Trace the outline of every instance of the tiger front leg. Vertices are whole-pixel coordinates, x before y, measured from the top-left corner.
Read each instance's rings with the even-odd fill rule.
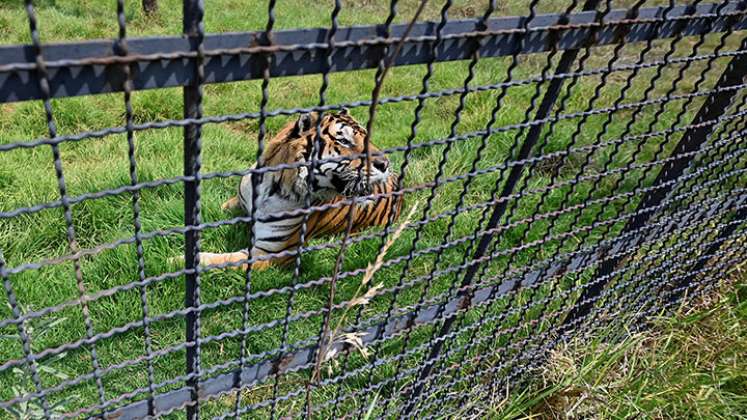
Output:
[[[210,266],[218,268],[242,270],[247,270],[250,259],[249,254],[245,249],[241,251],[228,253],[200,253],[200,265],[204,267]],[[275,260],[262,258],[263,253],[259,253],[255,250],[252,260],[251,268],[255,271],[263,271],[275,265]]]
[[[256,249],[252,253],[254,261],[252,265],[252,270],[257,271],[262,271],[272,267],[280,267],[288,264],[294,258],[291,256],[277,256],[273,254],[268,254],[260,250]]]

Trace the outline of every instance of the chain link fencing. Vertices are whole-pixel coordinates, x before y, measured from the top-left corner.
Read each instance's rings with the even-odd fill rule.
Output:
[[[129,37],[125,1],[117,0],[118,37],[109,40],[57,43],[40,41],[45,25],[31,1],[26,1],[30,45],[0,45],[0,103],[41,102],[44,108],[30,118],[46,118],[46,136],[26,138],[0,136],[0,156],[46,167],[54,173],[54,198],[21,197],[0,203],[0,270],[4,291],[1,317],[0,408],[10,412],[35,403],[42,418],[185,416],[189,418],[383,417],[426,418],[463,413],[472,401],[485,401],[509,387],[527,384],[558,342],[589,332],[643,328],[648,316],[671,311],[682,300],[709,291],[745,258],[747,93],[747,1],[695,2],[608,1],[524,2],[511,16],[495,0],[467,8],[459,2],[392,2],[378,24],[348,27],[339,22],[347,7],[365,7],[336,0],[329,7],[329,28],[276,29],[277,1],[269,0],[263,31],[206,34],[203,0],[183,0],[183,36]],[[369,162],[373,141],[391,161],[398,179],[396,190],[320,203],[307,196],[301,209],[275,214],[275,218],[302,217],[301,248],[284,250],[269,257],[291,257],[291,265],[262,271],[244,268],[268,256],[200,266],[199,253],[252,247],[257,214],[228,215],[217,208],[243,177],[339,162],[340,158],[314,158],[270,166],[259,160],[275,129],[307,112],[334,112],[346,108],[368,127],[364,151],[353,157]],[[344,235],[305,240],[309,215],[388,197],[403,197],[403,214],[354,235],[349,211]],[[121,104],[120,125],[71,131],[58,129],[59,109],[75,96],[102,95]],[[126,174],[106,184],[80,182],[100,173],[68,174],[77,163],[71,151],[95,150],[108,142],[119,142],[126,151]],[[163,118],[135,100],[139,92],[181,89],[183,118]],[[182,172],[143,171],[148,143],[175,132],[180,138],[163,160]],[[212,101],[225,101],[232,91],[217,88],[249,83],[255,94],[241,101],[245,112],[209,114],[203,108]],[[213,148],[219,127],[240,128],[247,149]],[[33,227],[53,222],[54,235],[39,237],[32,253],[18,246]],[[214,163],[241,149],[245,165]],[[119,224],[113,227],[94,210],[105,204]],[[350,84],[359,83],[370,94],[346,96]],[[30,290],[50,288],[42,302]],[[154,222],[161,205],[171,217]],[[10,198],[17,183],[0,184]],[[103,152],[92,152],[97,159],[120,159]],[[179,306],[161,304],[175,295]],[[53,290],[68,284],[69,294]],[[28,386],[18,386],[21,371]]]

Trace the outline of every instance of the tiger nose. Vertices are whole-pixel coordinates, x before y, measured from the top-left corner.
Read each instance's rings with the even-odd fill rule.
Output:
[[[372,161],[372,165],[379,171],[383,173],[384,171],[385,173],[388,168],[388,164],[389,165],[388,161],[383,159],[377,159],[379,160],[374,160]]]

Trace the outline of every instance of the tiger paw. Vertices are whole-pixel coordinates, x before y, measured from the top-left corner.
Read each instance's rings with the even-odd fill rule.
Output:
[[[239,208],[240,204],[240,202],[237,195],[229,199],[222,204],[221,207],[222,210],[228,212],[234,211]]]
[[[257,261],[252,264],[252,270],[255,271],[264,271],[268,269],[273,266],[272,262],[268,260],[264,260],[260,261]]]

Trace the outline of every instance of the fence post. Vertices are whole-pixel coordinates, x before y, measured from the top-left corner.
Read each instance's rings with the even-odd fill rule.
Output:
[[[183,33],[191,42],[191,47],[199,52],[195,62],[195,70],[193,83],[183,87],[184,119],[201,118],[203,69],[201,56],[203,32],[202,28],[203,8],[202,0],[183,0]],[[184,197],[185,227],[198,226],[200,222],[200,182],[199,175],[201,163],[201,127],[198,123],[184,126],[184,176],[196,178],[184,182]],[[200,362],[200,348],[197,342],[200,336],[200,312],[195,310],[186,314],[186,342],[194,344],[186,348],[186,373],[192,375],[187,381],[187,386],[191,387],[191,405],[187,406],[187,418],[193,420],[199,417],[198,393]],[[200,275],[197,271],[199,260],[199,247],[200,233],[196,230],[188,230],[185,234],[185,270],[189,271],[185,276],[185,308],[197,308],[200,303]]]
[[[485,230],[489,233],[482,234],[472,261],[482,258],[496,233],[490,232],[496,227],[507,209],[508,201],[504,198],[511,195],[521,177],[525,164],[523,163],[511,167],[508,177]],[[544,120],[548,117],[556,100],[559,96],[565,78],[559,77],[553,77],[535,115],[534,121]],[[445,340],[439,340],[434,343],[422,370],[416,381],[417,385],[413,392],[405,412],[412,410],[423,387],[425,378],[429,376],[434,364],[433,362],[438,356]],[[531,126],[515,160],[522,161],[528,158],[544,127],[544,123],[538,123]],[[461,283],[458,295],[461,299],[459,306],[463,308],[470,305],[472,294],[467,288],[472,282],[481,264],[474,263],[468,267]],[[568,73],[577,56],[580,49],[573,49],[564,51],[554,73],[556,75]],[[445,319],[438,336],[446,336],[457,318],[455,313]],[[595,10],[600,0],[587,0],[582,7],[583,11]],[[561,16],[558,23],[563,24],[567,16]],[[554,37],[552,35],[548,38],[553,42]]]
[[[716,124],[699,124],[717,119],[729,105],[739,89],[722,90],[724,88],[741,84],[743,79],[747,74],[747,54],[741,54],[733,58],[727,66],[717,82],[713,92],[708,96],[691,123],[692,127],[686,131],[671,153],[671,156],[691,153],[684,158],[671,160],[665,163],[652,185],[661,187],[648,191],[639,203],[633,217],[629,219],[620,235],[637,230],[645,225],[655,212],[646,212],[640,211],[646,208],[658,206],[676,186],[675,180],[681,176],[697,154],[692,152],[699,150],[708,139]],[[565,318],[559,330],[559,336],[563,336],[576,321],[587,316],[594,305],[595,298],[599,296],[611,279],[610,275],[618,266],[622,257],[612,257],[601,263],[593,278],[606,280],[591,283],[590,287],[584,288],[578,300],[582,304],[574,306]],[[644,234],[641,234],[630,242],[627,246],[637,246]],[[747,36],[741,43],[740,49],[747,49]],[[603,254],[607,254],[610,250],[604,250]]]

